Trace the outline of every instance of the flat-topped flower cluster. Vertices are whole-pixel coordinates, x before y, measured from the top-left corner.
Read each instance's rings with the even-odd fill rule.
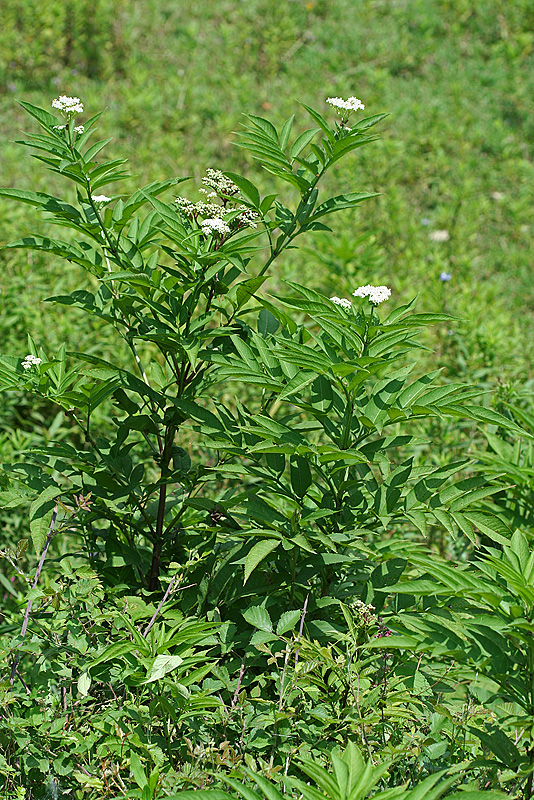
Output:
[[[354,96],[352,96],[345,100],[340,97],[335,97],[327,98],[326,102],[339,110],[340,113],[344,111],[350,111],[365,110],[365,105],[359,99]]]
[[[342,298],[335,296],[330,298],[333,303],[337,305],[346,310],[351,310],[352,304],[350,300],[346,298]]]
[[[381,286],[366,285],[358,288],[353,292],[353,296],[363,298],[368,297],[370,302],[375,305],[377,305],[389,299],[391,295],[391,291],[388,287],[383,285]]]
[[[28,353],[25,357],[21,365],[24,370],[27,370],[38,366],[42,363],[42,359],[38,357]]]
[[[366,285],[357,288],[353,293],[353,297],[363,298],[368,297],[369,301],[374,305],[377,305],[387,300],[391,295],[391,290],[386,286],[378,286]],[[335,304],[346,310],[350,310],[352,306],[352,302],[348,299],[334,296],[329,299]]]
[[[57,109],[69,117],[83,113],[84,108],[80,98],[62,95],[54,99],[51,104],[53,108]]]
[[[341,127],[345,128],[352,113],[356,111],[365,109],[365,105],[356,96],[350,96],[347,100],[340,97],[330,97],[326,99],[326,103],[337,109],[338,112],[341,117]]]
[[[105,195],[91,195],[92,200],[98,208],[102,208],[102,207],[110,202],[111,202],[111,198],[110,198]]]

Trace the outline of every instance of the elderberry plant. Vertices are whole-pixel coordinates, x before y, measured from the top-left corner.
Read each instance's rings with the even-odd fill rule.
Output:
[[[412,458],[393,467],[388,455],[410,439],[396,434],[398,421],[445,413],[487,418],[490,412],[470,409],[465,403],[477,393],[456,385],[433,386],[438,372],[409,381],[410,366],[401,365],[402,355],[418,345],[416,336],[421,327],[442,317],[409,314],[411,307],[402,307],[380,321],[372,307],[390,295],[388,288],[364,286],[353,293],[372,302],[348,312],[347,302],[333,304],[308,287],[290,286],[294,294],[276,304],[260,291],[276,259],[303,234],[327,228],[323,220],[336,211],[357,206],[373,193],[347,193],[319,201],[320,181],[338,160],[375,139],[369,132],[385,115],[379,114],[348,124],[352,106],[333,127],[317,111],[304,106],[317,126],[291,139],[293,117],[278,132],[268,120],[250,115],[238,142],[270,173],[296,190],[296,206],[288,209],[273,192],[263,198],[249,178],[209,168],[202,183],[206,201],[161,202],[159,195],[186,180],[180,177],[150,184],[127,197],[102,195],[97,192],[125,178],[124,159],[96,160],[108,142],[91,142],[100,113],[77,125],[83,105],[79,99],[63,96],[52,102],[64,119],[24,102],[20,104],[42,128],[23,141],[48,168],[74,183],[74,202],[35,192],[3,189],[1,195],[36,206],[57,224],[77,234],[69,239],[28,236],[8,246],[45,251],[82,267],[91,274],[94,291],[84,288],[51,301],[80,308],[114,328],[131,352],[131,364],[109,362],[85,353],[31,354],[24,361],[14,355],[2,357],[2,389],[24,388],[47,397],[66,411],[81,429],[81,445],[55,443],[33,456],[42,472],[44,503],[34,502],[31,514],[40,521],[53,500],[52,475],[59,495],[92,494],[92,508],[80,528],[93,562],[119,555],[131,569],[131,578],[155,591],[161,571],[193,549],[203,553],[202,570],[212,580],[221,563],[220,548],[230,547],[236,559],[244,559],[246,580],[259,562],[277,550],[290,560],[293,583],[300,563],[319,560],[324,583],[334,571],[324,563],[324,551],[336,552],[351,541],[350,529],[375,530],[397,521],[425,528],[429,518],[448,526],[485,524],[466,513],[454,520],[455,508],[439,497],[440,481],[461,468],[459,463],[432,476],[414,471]],[[217,399],[220,381],[254,385],[255,392],[225,408]],[[192,464],[188,446],[192,427],[214,455]],[[94,428],[95,411],[104,403],[110,410],[114,429],[104,435]],[[464,510],[477,481],[456,490]],[[38,553],[43,542],[33,537]]]
[[[439,370],[420,375],[409,357],[420,348],[424,326],[449,319],[446,315],[413,314],[414,302],[391,309],[393,292],[386,286],[356,286],[352,298],[326,297],[312,287],[286,282],[283,297],[269,295],[267,282],[281,256],[305,234],[328,230],[327,217],[375,196],[369,192],[351,192],[323,198],[322,179],[338,161],[377,138],[370,131],[385,115],[352,119],[364,107],[354,98],[329,103],[341,110],[341,120],[331,123],[314,109],[304,106],[315,127],[293,136],[293,116],[278,131],[269,120],[249,114],[238,142],[295,200],[287,207],[275,191],[263,196],[251,179],[223,170],[207,169],[199,201],[182,195],[165,203],[159,196],[186,181],[185,177],[150,183],[129,195],[111,193],[110,187],[126,177],[125,159],[98,160],[108,141],[93,141],[99,113],[79,125],[80,99],[62,96],[52,103],[61,118],[25,102],[20,104],[41,127],[22,142],[52,171],[72,182],[68,200],[38,192],[1,188],[0,196],[36,206],[55,224],[72,232],[66,238],[26,236],[8,247],[42,251],[85,269],[84,288],[48,300],[80,309],[114,330],[124,347],[108,360],[87,352],[46,353],[30,339],[30,354],[0,357],[0,390],[30,392],[58,406],[77,428],[68,442],[62,438],[26,453],[20,462],[3,465],[0,504],[7,508],[29,507],[29,528],[36,553],[43,561],[56,517],[83,498],[83,508],[54,541],[58,558],[80,559],[115,598],[143,593],[159,603],[147,626],[148,644],[122,608],[119,640],[106,645],[110,612],[92,640],[97,651],[78,660],[79,676],[67,668],[66,679],[85,698],[93,680],[102,698],[131,691],[140,704],[140,685],[158,683],[151,725],[165,745],[170,763],[183,732],[173,704],[180,703],[189,719],[222,702],[225,741],[244,692],[255,691],[285,648],[280,675],[273,677],[275,733],[266,748],[292,746],[290,713],[285,707],[300,677],[297,667],[321,640],[340,635],[348,620],[345,606],[360,597],[377,608],[404,569],[411,544],[437,526],[475,541],[479,535],[507,537],[507,527],[481,503],[501,488],[488,485],[482,475],[456,477],[469,463],[461,460],[436,469],[416,458],[420,420],[464,417],[521,432],[516,422],[474,403],[478,389],[439,381]],[[181,614],[205,620],[194,629],[195,647],[188,651],[174,625],[154,627],[153,621],[169,598],[177,569],[180,573],[179,592],[173,601]],[[207,677],[213,665],[207,661],[205,618],[219,629],[219,683]],[[120,778],[125,744],[121,739],[111,765]],[[235,748],[243,747],[245,722],[235,734]],[[368,643],[367,632],[350,645],[357,650]],[[377,622],[377,637],[386,642],[388,629]],[[13,684],[22,678],[24,663],[13,671]],[[196,704],[189,700],[189,686],[196,686]],[[59,610],[63,601],[59,588],[53,593]],[[379,664],[369,685],[385,671]],[[10,738],[14,761],[21,754]]]

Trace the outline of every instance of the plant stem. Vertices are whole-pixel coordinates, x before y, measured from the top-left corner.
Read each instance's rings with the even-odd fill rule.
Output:
[[[147,626],[143,632],[143,637],[146,638],[157,617],[168,598],[174,586],[178,579],[178,576],[174,576],[170,582],[164,595],[152,617]]]
[[[58,511],[58,504],[54,508],[45,543],[37,568],[31,588],[32,590],[36,588],[44,563],[47,552],[54,532]],[[31,597],[28,601],[21,630],[21,640],[23,640],[26,634],[33,601]],[[11,667],[10,684],[13,685],[14,683],[19,657],[19,651],[14,656]]]
[[[306,614],[308,603],[309,597],[309,593],[305,599],[301,615],[300,622],[299,631],[297,640],[297,644],[300,643],[302,637],[303,631],[304,622]],[[295,669],[298,662],[300,647],[298,647],[296,651],[295,658]]]
[[[166,430],[162,449],[161,460],[161,467],[160,480],[165,481],[160,485],[156,524],[155,537],[152,556],[152,560],[150,569],[148,587],[150,591],[156,591],[159,581],[159,574],[161,562],[161,555],[163,546],[164,532],[165,509],[167,493],[167,473],[171,455],[172,443],[174,436],[174,427],[170,424]]]

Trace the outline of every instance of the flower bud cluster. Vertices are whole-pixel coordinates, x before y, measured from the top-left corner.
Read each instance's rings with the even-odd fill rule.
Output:
[[[223,206],[213,203],[209,203],[201,201],[194,203],[183,197],[177,197],[175,201],[182,212],[188,216],[196,218],[199,216],[206,216],[222,218],[227,212]]]
[[[74,126],[73,130],[77,134],[81,134],[83,133],[85,129],[83,125],[78,125],[80,126]],[[59,125],[53,126],[53,129],[59,131],[66,130],[67,126],[66,124],[62,125]]]
[[[248,226],[252,228],[257,228],[257,224],[255,220],[259,217],[258,213],[254,210],[242,204],[238,206],[238,210],[242,210],[242,213],[238,215],[235,219],[244,226]]]
[[[382,625],[378,633],[375,638],[379,639],[380,638],[386,638],[392,635],[393,632],[388,628],[383,626]]]
[[[353,607],[358,616],[358,623],[360,627],[369,627],[369,626],[377,623],[378,619],[375,613],[375,607],[372,605],[363,603],[359,598],[353,603]]]
[[[375,305],[377,305],[383,302],[389,298],[391,294],[391,290],[385,286],[378,286],[366,285],[357,288],[353,293],[354,298],[355,297],[363,298],[368,297],[369,301]],[[334,296],[330,298],[331,302],[347,311],[353,307],[350,299]]]
[[[178,197],[174,200],[182,214],[197,222],[206,236],[216,232],[225,235],[244,227],[256,228],[259,215],[256,211],[243,204],[233,207],[228,203],[235,203],[237,199],[231,199],[239,192],[239,188],[219,170],[209,168],[203,182],[204,186],[199,191],[205,195],[208,202],[204,201],[193,202],[184,197]],[[208,201],[220,197],[224,205]]]
[[[238,194],[239,189],[235,183],[234,183],[222,173],[222,171],[211,168],[206,169],[206,176],[202,179],[202,183],[217,195],[228,195],[232,196]]]

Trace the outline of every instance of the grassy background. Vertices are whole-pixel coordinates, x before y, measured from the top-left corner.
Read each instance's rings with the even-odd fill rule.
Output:
[[[0,46],[0,166],[2,185],[61,192],[60,184],[14,142],[29,121],[15,103],[20,98],[48,108],[58,94],[79,94],[89,114],[104,108],[101,134],[113,137],[109,154],[130,157],[133,176],[124,190],[171,175],[192,175],[198,184],[206,166],[245,172],[267,190],[272,180],[232,144],[243,111],[266,116],[277,124],[295,112],[298,127],[310,127],[298,100],[327,112],[326,96],[356,94],[371,114],[387,110],[391,116],[381,125],[381,140],[353,157],[328,180],[331,190],[375,190],[382,195],[336,221],[335,233],[307,239],[307,247],[279,266],[278,277],[291,277],[340,296],[362,283],[386,283],[402,300],[420,294],[418,310],[446,310],[464,321],[436,332],[432,345],[449,374],[491,384],[530,377],[534,297],[530,245],[532,233],[531,196],[533,180],[534,6],[527,0],[487,0],[478,4],[465,0],[228,0],[182,3],[169,0],[119,0],[109,3],[73,0],[69,3],[7,0]],[[48,349],[66,339],[71,347],[103,348],[98,330],[40,302],[43,297],[80,285],[85,279],[76,267],[34,254],[4,251],[1,258],[0,333],[3,352],[25,351],[27,331]],[[0,244],[43,226],[28,209],[0,200]],[[447,229],[448,242],[432,242],[430,233]],[[442,269],[453,274],[449,284],[438,280]]]

